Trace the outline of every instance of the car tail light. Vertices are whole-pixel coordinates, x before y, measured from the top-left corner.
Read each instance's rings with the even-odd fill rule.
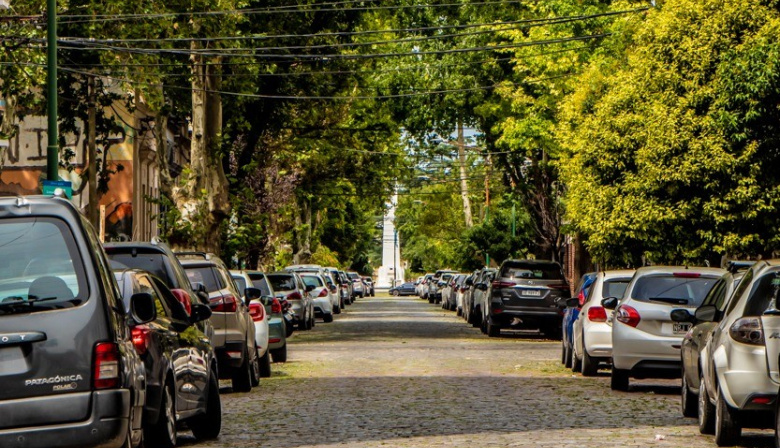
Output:
[[[322,298],[323,297],[327,297],[328,295],[329,294],[327,289],[321,289],[323,290],[319,293],[318,297]]]
[[[503,309],[501,308],[493,308],[492,311],[493,314],[498,314],[503,313]]]
[[[281,341],[281,338],[269,338],[269,343],[277,343]]]
[[[142,355],[146,353],[149,347],[151,342],[150,337],[151,331],[149,327],[145,325],[139,325],[132,328],[131,333],[132,341],[136,351],[138,354]]]
[[[702,275],[700,273],[690,272],[679,272],[673,274],[674,277],[687,278],[698,278]]]
[[[290,300],[302,300],[303,298],[303,297],[300,293],[296,291],[287,295],[287,299]]]
[[[265,310],[264,306],[260,303],[249,303],[249,313],[252,318],[253,322],[260,322],[264,320],[265,314]]]
[[[171,289],[171,292],[176,299],[184,306],[184,308],[188,315],[192,314],[191,313],[191,299],[189,294],[185,291],[181,289]]]
[[[280,301],[276,298],[275,297],[272,301],[271,306],[271,313],[276,314],[282,313],[282,306]]]
[[[582,307],[584,304],[586,300],[586,298],[584,292],[585,291],[580,291],[578,295],[578,302],[580,307]]]
[[[512,287],[517,285],[517,283],[513,282],[499,281],[496,281],[492,282],[492,287],[495,288],[499,288]]]
[[[236,298],[231,295],[227,295],[222,298],[217,300],[212,306],[212,310],[215,312],[236,312],[238,307]]]
[[[97,344],[94,351],[93,376],[93,385],[95,389],[104,389],[118,387],[119,385],[120,368],[119,363],[119,351],[117,343],[102,342]]]
[[[591,306],[588,310],[587,315],[588,319],[592,322],[606,322],[607,318],[606,310],[600,306]]]
[[[730,328],[729,334],[733,340],[746,344],[755,345],[762,345],[765,343],[763,330],[760,319],[757,317],[746,317],[737,320]]]
[[[617,309],[615,319],[622,323],[623,323],[632,327],[637,327],[641,319],[639,314],[635,308],[625,305],[621,306]]]

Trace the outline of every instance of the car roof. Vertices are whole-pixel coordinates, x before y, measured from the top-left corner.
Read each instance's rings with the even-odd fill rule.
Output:
[[[721,276],[727,270],[719,268],[700,267],[678,266],[644,266],[646,267],[641,267],[636,270],[636,276],[641,276],[657,274],[669,274],[690,272],[691,273],[697,273],[710,276],[717,277]]]
[[[633,276],[636,271],[632,269],[623,269],[619,270],[610,270],[602,271],[601,273],[604,279],[610,279],[614,278],[625,277],[629,278]]]

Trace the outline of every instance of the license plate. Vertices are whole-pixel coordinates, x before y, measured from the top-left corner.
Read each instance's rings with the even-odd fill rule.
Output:
[[[521,290],[521,295],[526,296],[541,296],[541,291],[539,290]]]
[[[673,326],[673,333],[676,334],[685,334],[689,331],[691,327],[691,323],[674,323]]]

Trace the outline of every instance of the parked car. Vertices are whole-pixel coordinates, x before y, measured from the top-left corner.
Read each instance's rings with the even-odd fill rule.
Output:
[[[410,282],[406,282],[389,290],[389,293],[394,296],[401,296],[416,295],[416,289],[414,283]]]
[[[426,273],[420,281],[416,286],[417,291],[417,295],[423,300],[427,300],[428,290],[428,284],[430,280],[434,275],[433,273]]]
[[[622,298],[635,270],[612,270],[598,272],[586,296],[578,317],[573,323],[572,330],[573,343],[570,358],[570,367],[582,372],[583,376],[592,376],[596,374],[600,366],[611,364],[612,350],[612,326],[610,313],[601,304],[602,300],[609,297],[615,297]]]
[[[205,288],[209,297],[209,305],[212,311],[211,321],[214,329],[213,343],[219,366],[218,372],[221,379],[231,379],[233,388],[236,392],[249,392],[254,385],[259,384],[260,358],[256,345],[255,328],[248,306],[242,299],[225,264],[216,255],[199,252],[185,252],[176,254],[195,290]]]
[[[580,365],[573,361],[573,328],[575,320],[580,316],[580,309],[586,301],[590,291],[590,288],[594,281],[597,275],[594,271],[583,275],[580,279],[574,292],[574,297],[576,297],[576,306],[566,306],[563,311],[562,324],[562,336],[561,340],[562,346],[562,363],[567,367],[572,368],[574,365],[573,371],[577,372],[580,371]]]
[[[366,285],[368,293],[369,296],[374,297],[375,295],[375,291],[373,279],[370,277],[363,277],[364,284]]]
[[[326,267],[325,270],[330,276],[336,288],[337,302],[333,309],[333,314],[340,314],[346,305],[346,303],[349,299],[349,291],[347,285],[348,281],[342,279],[341,275],[337,268],[333,267]]]
[[[272,373],[271,364],[270,341],[270,314],[268,311],[274,298],[269,294],[265,294],[261,288],[256,287],[253,281],[249,276],[248,272],[239,270],[231,270],[230,273],[238,291],[243,291],[242,301],[248,304],[249,312],[255,327],[255,341],[259,358],[259,377],[264,378],[270,377]]]
[[[475,327],[480,327],[483,332],[487,333],[487,327],[483,327],[483,308],[490,295],[490,288],[493,280],[497,272],[496,269],[490,268],[484,268],[479,278],[479,282],[475,284],[474,292],[471,297],[471,310],[469,315],[470,323]]]
[[[366,290],[361,277],[357,272],[347,272],[347,275],[352,282],[353,290],[353,294],[352,296],[353,300],[358,297],[363,298],[366,294]]]
[[[468,323],[474,326],[480,326],[481,322],[481,309],[478,300],[480,295],[483,291],[476,286],[483,284],[487,285],[489,277],[496,270],[487,268],[482,268],[482,269],[475,271],[473,275],[473,284],[466,295],[464,295],[463,304],[463,317],[466,321]]]
[[[313,328],[315,324],[314,311],[312,300],[303,282],[298,274],[293,272],[277,272],[265,274],[276,297],[283,297],[290,302],[291,308],[295,314],[295,324],[299,330],[309,330]]]
[[[442,295],[441,292],[442,288],[446,286],[453,275],[458,273],[456,271],[448,270],[438,270],[430,280],[429,282],[427,299],[429,303],[440,303],[442,299]]]
[[[144,363],[146,382],[146,403],[143,414],[146,445],[158,447],[171,447],[176,445],[178,422],[186,422],[197,439],[213,439],[219,435],[221,428],[221,405],[216,358],[209,339],[195,324],[211,317],[211,311],[208,305],[183,303],[171,292],[162,280],[154,277],[148,272],[135,269],[126,269],[114,272],[126,312],[130,314],[132,296],[147,295],[153,300],[155,318],[149,322],[133,326],[131,330],[133,345]]]
[[[498,336],[502,328],[512,327],[517,328],[538,328],[545,336],[556,339],[562,337],[562,310],[565,305],[565,299],[570,298],[570,289],[560,266],[557,262],[541,260],[506,260],[502,264],[490,286],[490,292],[483,301],[483,315],[485,329],[489,336]]]
[[[451,276],[448,282],[441,290],[442,300],[442,308],[453,312],[456,308],[456,298],[458,286],[467,275],[465,274],[456,274]]]
[[[691,329],[691,323],[672,322],[671,311],[676,308],[696,309],[726,270],[715,268],[651,266],[637,269],[622,299],[613,297],[602,300],[602,306],[610,310],[614,309],[612,336],[612,353],[613,365],[611,379],[611,389],[623,391],[629,390],[629,378],[679,378],[681,371],[680,352],[683,336]]]
[[[353,282],[349,277],[345,271],[339,271],[339,277],[341,282],[342,294],[346,293],[345,301],[345,305],[349,305],[353,303],[355,295],[354,294]]]
[[[701,378],[699,382],[698,406],[700,429],[703,433],[714,433],[717,446],[731,446],[738,443],[743,428],[774,428],[776,424],[775,410],[780,380],[778,376],[778,358],[780,354],[780,345],[777,341],[780,328],[780,310],[776,309],[780,286],[780,260],[759,261],[747,270],[721,312],[715,298],[715,303],[699,306],[692,320],[687,310],[674,310],[675,323],[683,324],[712,322],[716,324],[700,355]],[[724,288],[729,285],[721,283]]]
[[[327,323],[333,322],[333,307],[329,285],[322,275],[306,272],[300,272],[300,276],[308,292],[312,298],[314,313],[315,317],[321,317]]]
[[[133,345],[131,331],[127,324],[140,325],[154,321],[155,306],[150,295],[131,296],[126,309],[104,252],[93,229],[68,200],[55,197],[0,197],[0,230],[3,240],[0,251],[0,326],[2,333],[0,380],[0,447],[127,447],[140,445],[143,437],[142,421],[145,398],[145,368]]]
[[[291,307],[291,306],[285,297],[277,298],[266,276],[263,272],[255,271],[245,271],[253,283],[255,287],[261,290],[263,299],[269,299],[263,301],[269,321],[269,350],[271,354],[273,362],[286,362],[287,358],[287,337],[292,334],[293,322],[291,317],[288,321],[285,315]]]
[[[463,316],[463,304],[465,300],[466,295],[470,293],[470,290],[473,284],[474,274],[466,274],[461,285],[457,288],[456,301],[456,312],[457,316]]]
[[[682,367],[681,407],[684,417],[698,417],[699,404],[698,396],[702,383],[702,370],[701,370],[703,351],[713,332],[728,305],[739,280],[743,277],[744,273],[735,274],[731,272],[727,272],[722,276],[705,297],[699,308],[715,306],[716,312],[712,320],[700,321],[685,315],[683,321],[690,321],[695,324],[688,333],[684,336],[680,352]],[[711,434],[714,430],[712,419],[708,421],[703,421],[699,431]],[[705,412],[702,417],[707,417]]]

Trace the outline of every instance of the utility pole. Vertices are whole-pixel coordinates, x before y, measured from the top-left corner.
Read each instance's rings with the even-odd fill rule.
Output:
[[[393,257],[394,261],[393,266],[393,287],[397,287],[397,267],[398,263],[397,261],[398,235],[398,231],[394,226],[394,236]]]
[[[468,189],[468,183],[466,167],[466,160],[465,149],[464,132],[462,119],[459,118],[457,125],[457,138],[458,154],[460,166],[460,179],[461,193],[465,218],[465,223],[467,228],[473,227],[472,215]]]
[[[487,223],[489,219],[490,195],[490,191],[489,187],[490,183],[490,177],[492,164],[491,163],[491,156],[489,152],[486,157],[486,164],[485,187],[485,213],[484,222]],[[486,260],[486,266],[489,267],[490,263],[490,257],[487,249],[485,254]]]
[[[58,137],[58,100],[57,96],[58,92],[57,81],[57,13],[56,9],[57,5],[56,0],[47,0],[47,40],[48,44],[47,53],[47,92],[48,126],[47,133],[48,137],[47,156],[47,179],[51,181],[56,181],[59,179],[58,172],[59,152]]]

